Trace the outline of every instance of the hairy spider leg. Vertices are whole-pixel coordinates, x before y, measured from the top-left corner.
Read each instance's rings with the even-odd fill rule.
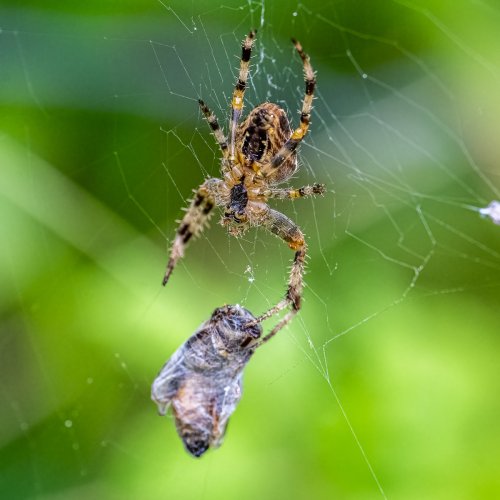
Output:
[[[290,274],[287,292],[285,298],[254,321],[258,324],[289,306],[293,307],[275,326],[271,331],[257,343],[256,347],[270,340],[274,335],[291,321],[301,307],[301,302],[303,286],[303,278],[305,266],[306,248],[304,237],[298,226],[280,212],[270,209],[264,220],[264,226],[287,242],[292,249],[296,249],[294,260]],[[286,199],[293,199],[326,193],[325,185],[316,183],[311,186],[306,186],[299,188],[275,188],[263,189],[259,193],[267,198]]]
[[[307,247],[302,232],[292,221],[282,214],[274,210],[269,210],[263,224],[272,232],[286,241],[291,249],[295,250],[295,256],[290,273],[286,295],[280,302],[258,318],[255,322],[259,323],[288,307],[292,308],[257,345],[261,345],[269,340],[280,330],[290,322],[300,309],[301,305],[306,254]],[[299,126],[271,160],[270,167],[263,172],[265,177],[276,176],[275,171],[292,156],[309,129],[311,110],[316,82],[314,72],[308,55],[304,52],[300,43],[296,39],[291,39],[302,60],[306,85]],[[323,194],[326,186],[319,184],[315,184],[297,189],[293,188],[288,189],[272,188],[263,190],[263,194],[268,198],[291,199],[319,194]]]
[[[185,249],[190,239],[199,235],[203,230],[212,214],[212,210],[215,205],[215,198],[211,188],[210,181],[215,181],[215,179],[210,179],[199,187],[186,212],[178,227],[176,235],[172,246],[168,263],[162,284],[166,285],[179,259],[183,257]]]
[[[316,195],[321,195],[326,192],[326,188],[324,184],[315,183],[311,186],[304,186],[300,188],[265,188],[259,191],[258,194],[267,198],[282,199],[292,199],[303,198]]]
[[[227,139],[222,130],[219,124],[216,116],[208,107],[203,100],[199,99],[198,101],[202,112],[210,127],[223,155],[225,161],[229,156],[228,145]],[[225,164],[223,167],[223,172],[227,172],[228,168]]]
[[[261,218],[260,223],[270,231],[287,242],[290,248],[296,251],[293,263],[290,272],[287,291],[285,296],[280,302],[256,319],[254,323],[259,323],[276,314],[287,307],[291,307],[291,311],[279,322],[269,335],[272,337],[292,319],[301,307],[301,303],[303,287],[303,278],[305,266],[306,250],[307,248],[303,234],[296,224],[283,214],[270,208]]]
[[[250,325],[254,323],[260,323],[266,319],[278,313],[282,310],[291,305],[291,309],[273,328],[270,332],[255,344],[255,349],[270,340],[278,332],[292,320],[298,312],[301,306],[301,302],[303,285],[303,277],[305,264],[306,250],[306,244],[296,252],[290,275],[287,293],[284,299],[275,306],[259,317],[254,322],[250,322]]]
[[[247,83],[252,46],[255,40],[256,31],[252,30],[246,37],[242,45],[242,53],[240,63],[239,77],[234,89],[231,104],[231,124],[230,128],[231,132],[230,146],[231,159],[234,160],[235,156],[235,139],[237,126],[242,113],[244,101],[244,95]]]
[[[292,309],[274,326],[272,330],[255,344],[255,349],[263,344],[267,342],[273,337],[285,326],[292,320],[297,313],[298,310]]]
[[[263,174],[268,177],[273,175],[274,170],[282,165],[284,161],[292,155],[307,133],[310,125],[310,117],[316,82],[314,71],[311,65],[309,56],[304,52],[300,43],[296,39],[291,39],[302,60],[306,85],[305,86],[305,93],[303,101],[299,127],[293,132],[291,136],[272,159],[270,163],[271,169]]]

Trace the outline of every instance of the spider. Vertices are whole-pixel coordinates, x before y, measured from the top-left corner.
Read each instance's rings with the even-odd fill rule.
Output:
[[[226,305],[215,310],[209,320],[204,322],[188,340],[180,346],[166,363],[152,384],[151,397],[158,407],[159,415],[164,416],[170,406],[178,433],[187,451],[195,457],[199,457],[210,447],[218,447],[222,443],[229,418],[236,408],[242,394],[242,377],[244,368],[257,348],[262,344],[266,337],[261,339],[262,329],[259,324],[252,324],[256,319],[249,311],[238,305]]]
[[[302,61],[306,82],[299,127],[292,131],[285,111],[277,104],[266,102],[252,109],[244,121],[239,124],[242,113],[249,70],[249,63],[256,32],[252,30],[243,41],[238,80],[234,89],[231,102],[230,137],[229,142],[220,127],[216,117],[200,98],[199,102],[200,108],[210,127],[222,153],[221,168],[222,178],[208,178],[197,190],[179,226],[172,246],[163,284],[167,283],[176,264],[184,254],[186,246],[190,239],[199,235],[208,221],[215,206],[223,207],[224,213],[220,221],[232,236],[240,236],[251,226],[261,226],[283,239],[295,253],[285,296],[280,302],[258,318],[259,322],[289,307],[289,311],[272,331],[273,335],[289,322],[301,307],[306,250],[306,243],[302,231],[290,218],[266,205],[267,199],[294,199],[325,193],[325,186],[321,184],[297,188],[281,188],[277,186],[291,177],[298,168],[296,149],[308,131],[316,79],[309,57],[296,39],[292,41]]]

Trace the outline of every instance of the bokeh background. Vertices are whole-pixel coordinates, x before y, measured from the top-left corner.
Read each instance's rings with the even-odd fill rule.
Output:
[[[172,2],[148,0],[22,3],[3,0],[0,9],[0,465],[1,498],[318,498],[490,499],[500,497],[500,368],[500,228],[477,212],[500,194],[499,6],[493,1],[276,1]],[[237,241],[215,223],[190,249],[165,289],[160,285],[176,223],[193,188],[218,172],[218,152],[195,102],[202,96],[225,124],[243,36],[253,27],[259,28],[246,109],[269,99],[282,105],[296,124],[303,91],[301,64],[288,39],[299,38],[317,70],[318,90],[311,132],[301,150],[301,170],[291,184],[325,183],[329,191],[325,198],[276,204],[306,230],[310,249],[304,307],[294,323],[256,354],[246,371],[244,398],[231,419],[224,445],[197,460],[185,454],[170,417],[160,418],[149,398],[150,384],[167,358],[220,304],[241,303],[257,315],[281,298],[292,254],[281,241],[255,229]]]

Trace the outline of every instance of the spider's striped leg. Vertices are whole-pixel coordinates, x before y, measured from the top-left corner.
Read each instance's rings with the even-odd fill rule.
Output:
[[[260,220],[260,224],[287,242],[290,248],[296,251],[289,277],[287,291],[285,297],[276,305],[255,320],[255,323],[259,323],[268,318],[278,313],[288,307],[292,308],[279,323],[273,329],[270,334],[262,339],[261,343],[266,341],[289,322],[295,315],[301,307],[301,303],[303,287],[303,277],[305,268],[306,246],[303,234],[296,224],[283,214],[270,208]]]
[[[265,196],[266,198],[285,199],[293,199],[307,197],[317,195],[323,195],[326,191],[325,185],[316,183],[311,186],[306,186],[299,188],[267,188],[259,191],[259,195]]]
[[[310,117],[316,81],[313,69],[311,65],[309,56],[304,52],[300,43],[293,38],[292,41],[303,62],[304,73],[306,85],[305,86],[305,93],[303,101],[299,127],[293,132],[291,136],[271,160],[271,168],[267,175],[271,175],[274,168],[278,168],[288,158],[292,155],[307,133],[310,122]]]
[[[231,123],[230,127],[231,133],[230,143],[231,151],[231,158],[235,158],[235,142],[236,130],[240,116],[241,116],[244,102],[244,95],[247,83],[249,68],[249,64],[252,48],[255,38],[256,31],[252,30],[246,37],[242,45],[242,53],[240,63],[239,77],[234,89],[231,104]]]
[[[289,306],[291,306],[291,310],[274,326],[272,330],[257,343],[256,348],[269,340],[293,319],[298,312],[301,306],[301,302],[303,285],[303,277],[305,264],[306,248],[305,243],[300,249],[296,251],[295,256],[290,275],[287,293],[284,299],[257,319],[254,323],[259,323]]]
[[[258,347],[263,344],[270,340],[274,335],[291,321],[298,311],[294,310],[291,310],[283,317],[281,321],[278,322],[272,330],[259,341],[255,347]]]
[[[198,101],[202,112],[208,123],[211,128],[215,138],[220,148],[225,160],[228,156],[228,144],[227,139],[219,125],[216,115],[210,110],[203,100],[199,99]]]
[[[166,271],[162,283],[165,287],[179,259],[183,257],[185,249],[190,239],[199,235],[206,225],[211,215],[212,210],[215,206],[214,185],[222,181],[214,179],[210,179],[198,188],[182,220],[181,220],[171,249]]]

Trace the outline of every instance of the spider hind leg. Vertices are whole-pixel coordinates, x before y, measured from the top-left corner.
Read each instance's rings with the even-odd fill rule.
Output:
[[[294,154],[298,146],[308,132],[316,82],[314,71],[311,65],[309,56],[304,52],[300,43],[296,39],[291,39],[303,63],[304,77],[306,82],[299,127],[293,132],[291,136],[276,154],[271,161],[273,169],[277,169],[289,158]],[[272,169],[268,175],[273,176]]]
[[[244,102],[244,96],[247,84],[249,70],[249,66],[252,48],[255,40],[256,31],[252,29],[246,37],[242,45],[242,52],[240,62],[240,68],[237,82],[234,89],[231,104],[231,135],[230,139],[231,151],[231,157],[234,158],[235,152],[235,147],[236,131],[239,120],[241,116]]]

